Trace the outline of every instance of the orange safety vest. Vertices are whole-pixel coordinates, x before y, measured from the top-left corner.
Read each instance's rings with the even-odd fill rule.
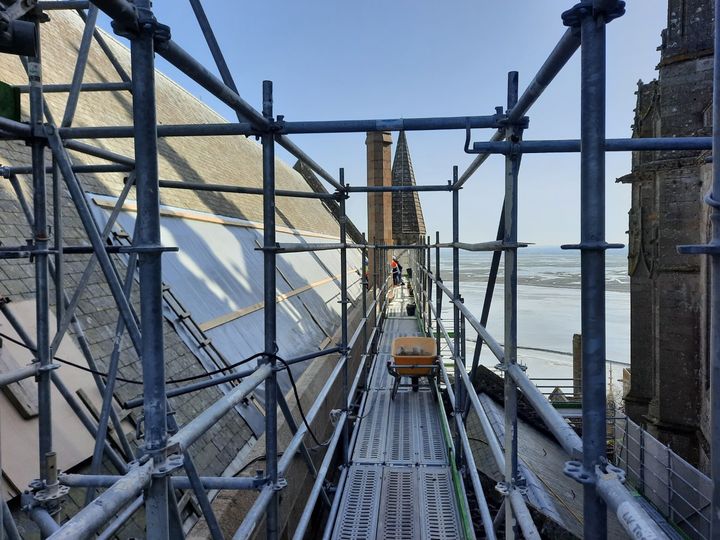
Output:
[[[392,261],[391,262],[391,268],[396,269],[398,267],[398,263],[394,260]]]

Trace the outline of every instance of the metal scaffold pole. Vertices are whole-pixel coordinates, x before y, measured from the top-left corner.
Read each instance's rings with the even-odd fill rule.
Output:
[[[108,375],[105,386],[94,449],[90,467],[91,474],[100,474],[102,454],[104,449],[108,427],[108,423],[112,410],[112,405],[120,355],[120,348],[121,340],[124,330],[124,322],[122,317],[118,317],[115,332],[115,338],[108,371]],[[132,254],[129,259],[124,288],[127,297],[130,298],[131,290],[134,281],[137,262],[137,254]],[[95,489],[89,488],[86,492],[86,505],[92,501]]]
[[[349,393],[349,366],[351,358],[348,348],[348,303],[347,250],[347,226],[346,203],[347,194],[341,192],[339,204],[340,208],[339,223],[340,241],[343,246],[340,250],[341,276],[341,341],[340,346],[342,355],[347,356],[343,369],[342,381],[343,387],[343,407],[348,414],[351,406],[351,397]],[[350,441],[349,422],[344,422],[342,437],[342,460],[345,467],[349,462],[349,451]],[[342,167],[339,171],[339,180],[341,187],[345,188],[345,177],[344,170]]]
[[[505,187],[503,235],[503,241],[505,245],[504,258],[504,360],[503,364],[504,376],[505,434],[504,448],[505,452],[505,488],[510,501],[521,480],[518,475],[518,431],[517,409],[518,393],[516,384],[510,375],[509,368],[517,363],[517,248],[518,232],[518,176],[520,160],[520,155],[512,155],[505,158]],[[507,109],[512,110],[518,99],[518,72],[510,72],[508,76],[507,95]],[[515,512],[505,511],[506,538],[515,538]],[[520,138],[521,129],[510,126],[507,134],[511,139]]]
[[[710,393],[711,413],[712,475],[713,483],[711,537],[720,536],[720,458],[718,454],[720,447],[720,254],[717,247],[720,243],[720,0],[715,0],[715,25],[713,91],[713,107],[712,111],[713,131],[713,178],[710,198],[713,202],[711,218],[712,224],[712,236],[711,243],[717,248],[711,257],[711,296],[710,300],[711,320],[710,357],[710,376],[711,386]]]
[[[362,242],[363,246],[361,249],[361,261],[362,275],[361,280],[362,316],[365,321],[368,317],[367,301],[368,279],[368,251],[366,245],[367,242],[365,233],[362,233]],[[363,325],[363,349],[364,351],[367,344],[367,320]]]
[[[517,105],[508,113],[508,117],[511,122],[516,122],[521,119],[542,94],[574,54],[580,44],[577,33],[572,29],[568,29],[539,70],[518,101]],[[485,153],[477,156],[468,168],[460,177],[456,187],[462,186],[479,168],[490,155]],[[502,141],[505,137],[504,130],[498,130],[492,137],[491,142]]]
[[[276,335],[277,329],[276,311],[276,250],[275,181],[275,139],[273,134],[268,132],[261,137],[263,161],[263,213],[264,301],[265,355],[264,362],[269,364],[273,370],[265,382],[266,463],[268,480],[271,486],[278,486],[277,393],[277,378],[275,370],[277,348]],[[278,536],[279,507],[278,492],[273,490],[266,512],[266,535],[269,540],[275,540]],[[263,81],[263,118],[270,123],[273,117],[273,90],[271,81]]]
[[[44,117],[40,39],[40,25],[36,21],[36,56],[28,58],[27,68],[30,87],[30,122],[31,132],[34,136],[31,145],[33,189],[33,237],[34,245],[38,252],[35,258],[36,344],[36,361],[39,365],[37,378],[38,392],[39,466],[40,480],[44,489],[52,480],[51,459],[53,453],[51,403],[51,367],[52,363],[49,334],[49,264],[47,252],[48,244],[47,193],[45,166],[45,144],[42,140]]]
[[[63,201],[61,175],[56,161],[53,157],[51,167],[53,194],[53,230],[54,248],[56,252],[54,258],[54,271],[56,310],[56,329],[60,330],[60,323],[64,312],[65,304],[64,279],[65,269],[64,264],[63,241],[64,228],[62,207]]]
[[[0,492],[0,538],[4,538],[6,536],[5,527],[5,508],[6,504],[4,494]],[[0,478],[2,478],[2,450],[0,447]],[[0,417],[0,431],[2,428],[2,420]]]
[[[378,249],[373,247],[372,252],[372,275],[369,277],[373,291],[373,301],[374,305],[375,317],[377,320],[378,294],[379,281],[378,262]],[[373,237],[373,243],[376,241]]]
[[[500,250],[493,252],[488,278],[480,321],[483,326],[486,326],[489,318],[500,262],[503,254]],[[473,360],[471,370],[471,381],[476,382],[478,368],[483,345],[482,337],[478,335],[475,349],[473,353]],[[496,237],[496,241],[503,241],[505,233],[505,202],[504,200],[501,209],[498,227]],[[469,403],[466,403],[465,410],[465,415],[469,410]]]
[[[134,247],[140,249],[139,260],[140,319],[145,429],[145,453],[151,457],[155,469],[162,469],[166,460],[167,430],[167,403],[165,397],[165,380],[162,282],[158,164],[154,53],[155,29],[150,0],[136,0],[139,21],[137,33],[131,38],[131,52],[135,161],[138,208]],[[148,540],[166,540],[169,534],[168,477],[161,474],[152,477],[145,493],[145,506]]]
[[[426,284],[427,296],[426,294],[427,310],[426,318],[427,324],[426,329],[427,335],[432,336],[433,331],[432,324],[432,314],[431,307],[433,299],[433,293],[432,280],[430,276],[431,268],[431,247],[430,249],[431,238],[429,234],[426,239],[427,245],[425,256],[427,274],[426,277]]]
[[[460,310],[457,304],[460,300],[460,283],[459,250],[457,246],[459,242],[459,190],[452,190],[452,231],[453,237],[452,260],[453,268],[452,272],[453,286],[453,363],[455,375],[454,380],[455,390],[455,409],[454,414],[460,414],[464,402],[462,380],[456,371],[464,369],[465,358],[461,354]],[[461,466],[463,450],[459,434],[456,430],[455,437],[455,447],[458,468]],[[453,166],[453,185],[458,181],[458,166]]]
[[[604,140],[605,136],[606,32],[604,12],[595,13],[591,7],[581,13],[581,228],[581,294],[582,372],[583,468],[594,477],[596,468],[605,460],[606,418],[605,364],[606,359],[605,296],[605,166]],[[606,505],[596,490],[595,483],[585,483],[584,488],[584,536],[586,540],[605,539],[607,535]]]
[[[31,163],[0,168],[0,176],[8,178],[32,231],[32,246],[2,247],[2,258],[29,258],[35,270],[36,335],[23,329],[18,318],[0,298],[0,311],[35,358],[31,365],[0,376],[0,386],[37,377],[39,476],[21,502],[44,536],[63,539],[88,538],[104,527],[100,538],[112,537],[141,505],[145,505],[146,537],[150,540],[182,538],[184,525],[174,490],[193,488],[214,540],[224,537],[210,501],[209,489],[260,489],[234,537],[250,538],[264,519],[267,539],[276,540],[281,533],[299,538],[316,529],[314,520],[328,512],[332,523],[349,488],[356,435],[349,430],[365,419],[352,405],[358,388],[368,392],[370,365],[383,370],[377,350],[385,317],[397,313],[398,301],[389,308],[388,257],[394,250],[409,249],[419,327],[434,338],[438,356],[445,346],[452,356],[455,379],[451,385],[444,363],[438,366],[453,413],[452,431],[456,464],[473,486],[487,537],[494,538],[492,521],[464,420],[473,410],[504,481],[497,487],[505,496],[496,522],[505,517],[505,538],[540,538],[524,496],[518,449],[518,395],[534,408],[571,459],[564,472],[584,484],[584,539],[607,538],[606,512],[614,513],[630,535],[660,538],[658,526],[621,482],[623,476],[606,462],[606,393],[605,250],[615,246],[605,242],[605,151],[696,150],[712,147],[720,155],[720,54],[714,58],[713,137],[605,140],[606,24],[625,11],[621,0],[584,0],[562,16],[569,28],[521,96],[516,71],[508,74],[507,111],[484,116],[350,120],[288,121],[274,116],[272,82],[264,81],[261,113],[240,96],[200,0],[189,0],[219,72],[219,78],[169,38],[169,29],[155,21],[149,0],[95,0],[91,2],[40,2],[39,9],[80,9],[85,22],[71,83],[46,86],[48,91],[69,93],[60,127],[56,128],[43,94],[39,23],[35,22],[36,53],[25,61],[30,84],[17,89],[29,95],[29,124],[0,117],[0,136],[29,142]],[[164,356],[164,334],[160,189],[263,196],[264,339],[258,367],[201,374],[218,377],[167,390]],[[522,153],[581,152],[581,241],[570,248],[581,249],[583,441],[517,364],[518,262],[518,228],[518,177]],[[463,175],[456,168],[448,185],[406,186],[348,186],[342,168],[337,181],[287,138],[287,134],[342,133],[408,130],[467,130],[466,153],[479,154]],[[310,252],[340,249],[340,343],[334,347],[287,359],[278,358],[277,281],[278,253]],[[452,242],[440,245],[440,233],[402,245],[372,237],[373,244],[348,242],[347,200],[351,192],[434,192],[452,191]],[[159,180],[158,137],[233,136],[261,137],[263,186]],[[188,448],[265,381],[265,472],[254,477],[204,477],[192,461]],[[524,116],[581,45],[581,140],[522,142],[528,119]],[[154,56],[156,52],[236,111],[237,123],[158,124]],[[465,245],[459,238],[459,189],[492,153],[505,154],[505,197],[496,241]],[[713,162],[713,186],[707,201],[711,207],[712,237],[707,246],[684,246],[682,252],[710,254],[710,353],[712,450],[720,447],[720,173],[720,159]],[[311,199],[338,206],[339,243],[277,243],[276,197]],[[96,440],[89,475],[57,475],[52,434],[51,383]],[[119,311],[106,373],[99,370],[80,321],[80,300],[98,263]],[[138,382],[120,378],[122,338],[127,332],[142,364],[142,397],[124,402],[123,408],[144,407],[144,445],[137,460],[126,464],[113,445],[120,445],[128,460],[135,458],[113,406],[118,381]],[[277,382],[278,363],[294,364],[340,352],[339,358],[300,425],[296,424]],[[55,371],[54,356],[70,326],[103,400],[94,418]],[[132,126],[71,126],[83,92],[121,91],[132,98]],[[460,250],[493,252],[481,320],[474,317],[460,295]],[[473,386],[484,342],[504,371],[504,425],[491,424],[482,396]],[[97,224],[79,174],[132,172],[103,228]],[[334,193],[321,190],[276,190],[275,144],[286,149],[338,190]],[[291,505],[280,515],[280,494],[300,453],[315,481],[294,532]],[[236,387],[179,427],[167,399],[241,378]],[[331,398],[344,404],[317,470],[303,440],[313,422],[321,422]],[[348,249],[358,249],[362,260],[362,328],[349,332]],[[129,39],[132,81],[95,26],[99,9],[110,15],[116,32]],[[137,220],[132,246],[106,246],[133,185],[137,196]],[[504,345],[495,340],[486,328],[501,255],[504,259]],[[124,82],[83,82],[93,36]],[[66,245],[76,232],[64,232],[62,174],[90,245]],[[59,501],[70,487],[86,487],[86,505],[61,527],[55,521]],[[134,159],[76,140],[120,138],[134,143]],[[92,254],[70,300],[65,289],[73,281],[65,256]],[[20,537],[5,500],[0,498],[0,536]],[[440,276],[440,248],[452,248],[452,288],[444,286]],[[715,482],[712,500],[711,535],[720,536],[720,482]],[[471,375],[466,372],[466,323],[478,334]],[[50,339],[50,277],[55,279],[57,333]],[[451,339],[442,319],[443,296],[452,302],[454,335]],[[27,204],[15,175],[31,174],[33,208]],[[278,405],[293,437],[284,449],[279,444]],[[471,129],[497,129],[489,143],[470,144]],[[108,160],[113,163],[74,163],[68,149]],[[49,225],[47,172],[53,174],[53,227]],[[139,272],[139,318],[130,295],[137,265]],[[129,253],[124,284],[113,256]],[[120,470],[120,475],[100,475],[104,456]],[[333,463],[343,464],[330,502]],[[715,17],[715,51],[720,50],[720,21]],[[720,459],[712,459],[713,479],[720,479]],[[183,465],[188,475],[171,477],[169,473]],[[464,485],[459,479],[456,497],[462,501]],[[46,164],[46,148],[52,149],[53,164]],[[368,299],[368,283],[373,283],[372,304]]]
[[[436,288],[436,322],[435,333],[437,354],[441,356],[441,326],[442,300],[443,296],[440,287],[441,280],[440,273],[440,232],[436,230],[435,266]]]

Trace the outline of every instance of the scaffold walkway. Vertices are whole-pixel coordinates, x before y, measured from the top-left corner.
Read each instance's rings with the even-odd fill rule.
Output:
[[[214,69],[179,45],[178,33],[155,18],[150,0],[0,1],[3,53],[17,55],[30,84],[12,87],[16,97],[25,92],[17,119],[0,116],[0,132],[14,164],[0,167],[0,178],[8,180],[2,217],[16,219],[0,242],[2,266],[28,261],[12,294],[32,296],[36,306],[29,325],[13,318],[9,296],[0,296],[0,311],[33,362],[0,372],[0,388],[34,379],[37,402],[37,440],[6,437],[35,466],[16,504],[48,539],[113,538],[135,516],[150,540],[184,537],[185,521],[177,498],[198,504],[212,540],[258,538],[315,538],[330,505],[324,538],[473,538],[463,477],[472,494],[485,538],[540,540],[546,518],[530,511],[522,465],[529,462],[519,429],[518,404],[522,398],[544,424],[558,447],[552,474],[572,479],[571,497],[582,492],[582,537],[586,540],[617,538],[606,517],[610,512],[631,538],[667,539],[658,512],[625,485],[626,471],[608,462],[606,368],[607,321],[605,251],[623,246],[606,241],[606,152],[718,151],[720,144],[720,54],[715,55],[713,70],[713,136],[607,139],[607,64],[619,60],[608,54],[606,26],[625,13],[625,0],[582,0],[558,16],[559,40],[521,93],[518,71],[508,71],[505,103],[480,116],[291,120],[298,111],[275,112],[273,81],[263,81],[260,110],[242,98],[200,0],[189,0],[215,65]],[[559,413],[518,362],[518,250],[530,245],[519,240],[520,165],[524,154],[579,153],[579,242],[561,247],[580,251],[582,434]],[[238,302],[250,282],[264,292],[252,307],[262,321],[242,326],[235,335],[248,336],[249,356],[181,379],[174,378],[167,315],[168,308],[163,279],[163,255],[177,250],[190,261],[189,235],[176,235],[179,246],[164,245],[162,233],[166,189],[203,193],[201,211],[214,219],[231,207],[261,238],[245,242],[231,263],[238,269],[237,289],[218,285],[226,302]],[[369,174],[367,186],[341,168],[333,176],[292,141],[294,136],[441,130],[464,133],[463,154],[476,156],[464,171],[453,165],[451,182],[419,185],[388,185]],[[340,264],[322,260],[339,286],[338,310],[325,303],[336,324],[310,353],[280,332],[290,296],[283,284],[285,256],[335,251]],[[353,239],[345,203],[352,193],[368,197],[368,215],[394,192],[431,192],[435,206],[445,192],[451,201],[452,240],[419,236],[409,244],[394,241],[390,222]],[[264,466],[252,474],[245,463],[235,476],[218,475],[222,468],[196,465],[200,440],[210,438],[219,421],[262,388],[263,431],[254,444],[263,445]],[[452,373],[441,362],[442,398],[435,401],[430,390],[402,391],[392,400],[386,365],[394,336],[432,334]],[[527,140],[530,110],[579,50],[579,112],[579,139]],[[156,54],[233,111],[238,120],[168,124],[156,88]],[[256,137],[250,176],[222,181],[208,165],[228,154],[214,143],[190,182],[162,179],[187,157],[168,141],[178,137]],[[496,234],[481,242],[483,232],[466,229],[470,238],[461,238],[460,192],[494,153],[504,158],[504,195]],[[57,54],[61,42],[43,27],[52,10],[80,10],[84,23],[71,84],[44,82],[40,35],[46,34],[48,61],[61,61],[56,73],[68,75],[68,51]],[[720,538],[720,400],[712,399],[709,412],[713,489],[701,506],[694,502],[696,487],[691,485],[691,514],[671,508],[662,517],[680,528],[709,506],[705,538]],[[305,414],[293,381],[300,424],[286,401],[283,377],[293,366],[327,357],[331,363]],[[707,255],[710,282],[720,284],[720,159],[713,161],[708,244],[677,246],[679,254]],[[57,407],[68,406],[94,442],[89,475],[61,470],[67,434]],[[321,201],[337,217],[337,234],[321,230],[298,234],[276,201],[284,198]],[[97,125],[72,125],[83,92],[131,92],[132,120],[113,126],[119,117],[97,107]],[[482,311],[476,315],[463,301],[460,252],[492,252]],[[482,346],[503,371],[502,404],[490,416],[475,387]],[[720,286],[708,292],[710,394],[720,396]],[[405,317],[408,290],[400,287],[387,299],[389,256],[407,250],[418,318]],[[136,409],[137,449],[125,441],[114,401],[118,382],[142,386],[142,396],[122,404],[124,410]],[[483,487],[468,433],[467,419],[488,444],[485,452],[502,481]],[[92,373],[102,405],[80,399],[64,381],[71,366]],[[83,81],[94,40],[121,81]],[[178,423],[170,399],[227,384],[206,407],[184,407],[187,417]],[[308,179],[285,184],[289,172],[275,157],[281,146],[333,190]],[[119,59],[96,28],[99,11],[110,17],[114,31],[131,46]],[[85,334],[81,297],[111,313],[101,331]],[[113,245],[112,227],[128,208],[136,214],[131,246]],[[503,332],[494,337],[487,328],[497,280],[502,277]],[[308,437],[328,426],[329,412],[333,430],[318,468],[309,454]],[[71,328],[88,368],[54,355]],[[115,199],[106,222],[99,224],[89,201],[97,187]],[[12,540],[22,538],[5,496],[0,497],[0,528]],[[349,251],[365,266],[360,300],[351,299]],[[66,519],[60,511],[72,488],[86,489],[82,508]],[[229,194],[262,198],[262,223],[244,219],[252,199],[230,203]],[[262,253],[262,273],[248,270],[243,259],[256,249]],[[126,350],[140,370],[138,379],[124,379]],[[103,372],[88,344],[98,342],[109,362]],[[50,113],[62,103],[46,94],[68,93],[61,122]],[[298,273],[296,291],[314,287],[304,272]],[[503,502],[491,512],[485,489]],[[720,50],[720,18],[715,17],[715,50]],[[108,104],[119,99],[130,112],[128,97],[108,94]],[[120,474],[101,474],[105,458]],[[207,193],[216,193],[223,204],[207,205]],[[115,143],[110,140],[132,139],[124,151]],[[243,449],[232,459],[235,466],[247,456]],[[99,175],[129,173],[121,181]],[[470,56],[466,68],[483,69]],[[220,490],[237,494],[214,499]],[[477,354],[467,355],[470,339]],[[529,231],[543,225],[532,219]]]
[[[370,380],[352,439],[352,458],[335,523],[331,525],[333,539],[407,538],[430,539],[465,538],[468,511],[462,481],[452,465],[452,443],[441,402],[433,398],[434,389],[422,385],[416,393],[409,388],[400,388],[394,400],[390,399],[393,380],[385,366],[390,359],[391,344],[396,337],[421,335],[416,317],[403,316],[408,297],[406,288],[397,286],[394,299],[389,303],[378,350],[371,368]]]

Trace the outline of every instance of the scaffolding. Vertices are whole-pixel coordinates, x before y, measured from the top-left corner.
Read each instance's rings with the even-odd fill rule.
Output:
[[[0,375],[0,386],[35,377],[39,396],[39,476],[24,495],[23,506],[47,538],[70,539],[111,536],[144,505],[148,540],[183,537],[173,487],[193,489],[213,539],[224,538],[207,493],[211,489],[259,490],[258,496],[233,538],[250,538],[264,519],[267,539],[280,535],[279,497],[293,456],[305,452],[304,438],[336,381],[342,386],[342,406],[322,464],[316,471],[308,459],[315,480],[294,536],[303,538],[319,498],[334,509],[349,480],[344,466],[331,502],[326,487],[335,453],[348,466],[353,412],[381,331],[388,283],[384,261],[389,249],[408,249],[413,253],[418,307],[424,331],[447,344],[453,358],[453,379],[442,364],[442,377],[451,406],[455,459],[476,495],[486,538],[495,538],[494,521],[505,520],[505,537],[540,538],[523,495],[523,479],[518,469],[517,406],[519,391],[528,399],[569,457],[564,472],[584,486],[584,538],[607,538],[606,514],[611,509],[632,538],[663,538],[664,533],[623,485],[624,471],[608,463],[606,455],[605,306],[605,250],[620,247],[605,240],[605,151],[707,150],[720,147],[720,128],[709,138],[605,139],[606,25],[625,12],[621,0],[584,0],[561,16],[567,29],[522,95],[516,71],[509,74],[506,107],[484,116],[326,121],[287,121],[273,111],[273,83],[265,81],[260,112],[241,97],[199,0],[190,0],[220,76],[213,74],[170,38],[169,29],[154,18],[149,0],[39,1],[6,2],[2,23],[10,40],[9,52],[26,56],[31,115],[29,124],[0,117],[0,136],[30,142],[32,167],[4,167],[3,173],[14,187],[34,232],[32,245],[0,247],[1,258],[30,258],[35,269],[37,334],[32,338],[1,302],[0,308],[36,358],[30,367]],[[161,258],[168,249],[160,243],[159,189],[200,189],[260,195],[263,201],[264,341],[259,367],[168,391],[163,356]],[[517,251],[526,245],[518,241],[518,176],[523,153],[581,152],[581,242],[563,248],[580,250],[582,265],[582,439],[562,417],[517,363]],[[119,364],[114,353],[106,381],[97,380],[104,399],[98,424],[88,417],[64,386],[52,353],[72,322],[79,340],[84,339],[73,314],[87,277],[71,292],[61,280],[64,253],[92,254],[89,269],[98,263],[119,310],[117,333],[127,332],[143,364],[143,397],[144,443],[140,456],[128,463],[108,444],[108,426],[119,422],[111,404]],[[336,179],[289,140],[291,134],[463,129],[466,133],[465,151],[477,157],[462,175],[455,166],[451,183],[441,185],[370,187],[346,185],[342,168]],[[323,249],[341,251],[341,343],[316,353],[285,360],[278,357],[276,319],[276,259],[278,254]],[[411,246],[347,242],[345,202],[351,193],[377,193],[390,191],[446,191],[452,196],[452,242],[440,243],[440,236]],[[258,136],[262,144],[263,188],[158,181],[158,137]],[[261,384],[265,385],[266,470],[260,477],[201,477],[187,450],[199,437]],[[237,113],[237,123],[157,125],[154,54],[160,55]],[[579,48],[581,52],[581,136],[580,140],[524,141],[528,111]],[[495,240],[470,244],[459,241],[459,191],[492,153],[505,156],[505,199]],[[340,241],[336,244],[283,244],[276,241],[275,197],[327,198],[340,204]],[[39,14],[54,9],[84,10],[85,27],[71,84],[42,85]],[[96,440],[90,475],[56,474],[50,391],[54,384]],[[302,424],[294,426],[276,376],[289,365],[333,354],[340,356]],[[80,92],[132,90],[133,126],[71,127]],[[720,393],[720,326],[715,318],[720,311],[720,206],[714,193],[720,189],[720,164],[714,161],[713,192],[706,200],[712,208],[713,240],[708,246],[686,246],[683,252],[710,254],[712,273],[712,396]],[[499,360],[504,376],[505,442],[501,448],[473,385],[483,345]],[[504,499],[500,515],[491,516],[464,425],[470,409],[477,415],[504,480],[496,487]],[[99,230],[88,207],[78,173],[130,172],[130,178],[104,230]],[[460,292],[460,250],[493,252],[484,306],[479,319],[465,306]],[[332,194],[275,190],[275,144],[287,149],[335,189]],[[372,303],[363,289],[361,323],[351,337],[348,325],[347,252],[351,248],[373,258]],[[231,380],[242,382],[184,426],[176,426],[166,398]],[[66,246],[61,221],[55,221],[50,241],[46,187],[58,201],[63,179],[92,245]],[[137,188],[137,231],[131,245],[121,248],[129,259],[124,281],[111,255],[120,251],[104,242],[132,185]],[[126,74],[94,29],[99,9],[111,17],[115,31],[130,41],[132,70]],[[122,83],[82,83],[92,39],[96,39],[118,70]],[[501,256],[504,260],[504,346],[485,330]],[[69,486],[88,487],[87,505],[61,527],[53,517]],[[135,156],[123,156],[81,141],[80,139],[134,138]],[[43,92],[68,92],[66,112],[58,126],[45,107]],[[278,405],[295,432],[278,459]],[[713,125],[720,126],[720,56],[715,55]],[[440,277],[440,249],[452,250],[452,284],[449,288]],[[711,536],[720,534],[720,483],[713,486]],[[720,400],[712,399],[712,448],[720,448]],[[20,538],[12,517],[3,499],[0,526],[12,540]],[[74,165],[67,149],[106,159],[107,165]],[[57,296],[58,332],[51,336],[49,293],[53,278]],[[31,174],[34,197],[30,206],[17,186],[19,174]],[[444,297],[452,304],[454,332],[451,338],[440,316]],[[118,477],[98,475],[103,454],[125,473]],[[470,366],[465,354],[467,324],[479,334]],[[137,269],[139,275],[140,313],[136,314],[128,296]],[[495,129],[490,141],[471,144],[473,129]],[[720,458],[713,457],[712,477],[720,477]],[[715,49],[720,48],[720,22],[716,17]],[[46,147],[52,152],[52,164],[46,164]],[[108,488],[95,499],[94,488]]]

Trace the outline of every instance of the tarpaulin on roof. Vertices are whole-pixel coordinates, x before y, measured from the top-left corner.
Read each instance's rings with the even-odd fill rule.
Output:
[[[163,206],[161,210],[162,245],[179,247],[178,253],[166,253],[163,258],[163,279],[215,346],[232,364],[264,349],[263,268],[263,253],[257,249],[262,243],[262,229],[260,225],[242,220]],[[277,340],[279,356],[287,359],[319,350],[328,345],[340,324],[340,254],[337,249],[317,252],[280,254],[277,258]],[[278,226],[277,241],[281,243],[337,243],[338,239],[325,235]],[[361,254],[359,250],[348,250],[348,280],[350,301],[357,301],[361,291]],[[100,226],[104,226],[116,198],[91,195],[90,199]],[[132,237],[135,224],[135,202],[128,201],[119,216],[118,225]],[[297,379],[307,365],[295,364],[293,373]],[[284,391],[290,390],[288,378],[282,376],[278,378]],[[264,391],[260,387],[256,395],[262,401]]]
[[[2,429],[0,440],[0,454],[2,458],[2,477],[0,483],[3,498],[9,499],[24,491],[32,480],[38,477],[38,425],[37,406],[37,386],[34,378],[28,378],[22,390],[16,382],[4,388],[0,395],[0,422]],[[53,425],[52,433],[53,448],[57,455],[57,466],[59,470],[68,470],[92,456],[94,440],[55,386],[51,386]],[[102,399],[91,374],[68,365],[60,364],[57,374],[88,415],[92,417],[101,409]],[[34,358],[34,353],[8,339],[1,339],[0,344],[0,372],[9,372],[31,364]],[[10,302],[8,308],[30,336],[34,336],[36,332],[36,309],[34,301]],[[56,351],[57,357],[88,367],[81,352],[67,334]],[[17,341],[20,337],[2,314],[0,314],[0,332]],[[50,316],[50,328],[56,328],[56,319],[51,311]],[[132,427],[126,423],[127,433],[132,435]],[[111,425],[108,431],[114,439],[114,431]]]

